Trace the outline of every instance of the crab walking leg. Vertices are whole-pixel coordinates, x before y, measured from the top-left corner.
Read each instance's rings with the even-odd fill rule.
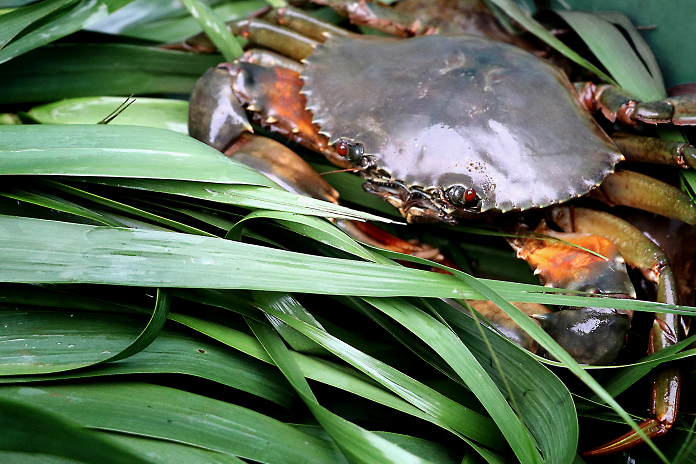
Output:
[[[268,138],[245,133],[224,152],[225,155],[262,173],[290,192],[338,204],[338,192],[325,181],[311,166],[292,150],[276,141]],[[427,244],[403,240],[388,233],[371,224],[354,221],[333,219],[334,223],[351,237],[374,246],[434,261],[455,268],[455,264],[441,254],[438,249]]]
[[[639,269],[647,279],[658,285],[658,302],[677,305],[677,291],[675,279],[666,255],[648,238],[638,229],[626,222],[610,214],[582,208],[556,207],[551,210],[552,219],[564,230],[588,233],[604,236],[616,245],[628,265]],[[659,369],[653,383],[651,413],[653,417],[642,422],[640,426],[651,438],[663,435],[674,423],[678,409],[679,397],[680,372],[676,367],[669,365]],[[650,351],[656,352],[676,343],[678,339],[680,323],[680,317],[676,315],[657,313],[653,325],[650,338],[651,342]],[[600,447],[585,452],[584,456],[596,456],[614,453],[640,444],[642,440],[632,431],[625,435]]]
[[[676,141],[658,138],[641,136],[620,132],[614,133],[611,137],[614,142],[628,161],[643,162],[658,164],[666,164],[685,169],[692,167],[696,167],[696,147],[688,144]]]
[[[581,101],[588,111],[601,110],[605,117],[612,122],[616,121],[629,126],[640,123],[655,124],[670,123],[676,125],[696,125],[696,94],[686,94],[655,101],[646,102],[638,101],[623,89],[609,85],[594,85],[591,81],[574,84]]]
[[[541,56],[547,54],[535,44],[505,28],[486,4],[478,0],[464,0],[454,1],[450,0],[410,1],[393,2],[390,6],[382,6],[382,2],[359,0],[313,0],[315,4],[325,4],[341,15],[348,18],[351,24],[369,27],[393,36],[406,37],[438,33],[445,34],[466,34],[479,36],[500,42],[509,43]]]
[[[352,24],[368,26],[386,33],[392,35],[404,37],[409,37],[417,35],[428,34],[435,32],[435,28],[423,25],[421,21],[408,14],[396,11],[392,8],[384,7],[374,2],[366,2],[363,0],[315,0],[315,3],[327,5],[340,14],[348,18]]]
[[[279,25],[270,23],[263,20],[252,18],[254,19],[244,20],[231,24],[231,30],[235,35],[239,35],[248,40],[250,44],[267,48],[290,58],[300,61],[308,57],[312,54],[317,43],[321,42],[324,40],[317,41],[289,28]]]
[[[607,177],[602,184],[591,192],[590,196],[606,203],[611,206],[621,205],[632,207],[676,219],[692,225],[696,224],[696,205],[686,193],[668,184],[635,172],[623,170],[616,170],[613,174]]]
[[[246,51],[240,61],[248,63],[256,64],[263,67],[269,68],[280,67],[293,71],[299,75],[302,73],[303,67],[301,63],[269,50],[259,49],[251,49]]]
[[[344,29],[316,18],[299,9],[288,6],[271,10],[263,16],[263,19],[271,23],[276,23],[306,36],[320,42],[325,42],[326,34],[337,35],[350,35],[351,33]]]

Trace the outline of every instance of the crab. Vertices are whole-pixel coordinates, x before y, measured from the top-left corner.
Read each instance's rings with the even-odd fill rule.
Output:
[[[536,238],[511,240],[519,256],[529,261],[546,285],[636,298],[623,262],[638,269],[658,286],[659,302],[677,304],[675,278],[664,255],[657,246],[629,224],[606,213],[558,205],[588,194],[609,203],[635,207],[696,224],[696,205],[681,190],[635,173],[614,168],[623,159],[666,162],[681,167],[696,167],[696,148],[689,145],[627,135],[607,136],[591,114],[600,109],[610,120],[632,125],[643,123],[693,124],[687,98],[640,103],[613,86],[575,85],[555,66],[515,46],[472,35],[427,34],[407,39],[358,36],[305,17],[302,13],[288,8],[271,12],[265,20],[248,20],[236,27],[252,43],[280,51],[296,61],[267,52],[251,52],[236,63],[223,63],[204,74],[191,95],[189,128],[191,135],[270,174],[293,189],[336,202],[336,192],[307,173],[289,174],[300,162],[286,161],[283,168],[269,167],[252,154],[285,152],[244,133],[252,130],[249,120],[324,155],[338,166],[357,172],[366,180],[362,188],[392,204],[410,222],[439,222],[454,224],[463,219],[545,208],[549,219],[564,232],[553,232],[543,220],[535,231],[583,246],[610,258],[587,259],[587,252],[567,245],[555,248]],[[601,362],[609,362],[623,342],[631,314],[587,308],[571,316],[535,315],[547,330],[567,333],[580,324],[619,324],[618,334],[600,350]],[[654,392],[668,407],[653,407],[655,417],[640,425],[652,437],[665,433],[675,420],[678,398],[679,371],[672,366],[659,372]],[[679,316],[657,315],[651,337],[655,351],[675,343],[681,330]],[[594,455],[615,452],[642,442],[634,432],[588,453]],[[561,266],[557,258],[581,264],[582,271]],[[311,34],[312,38],[300,37],[277,22]],[[427,246],[416,246],[415,253],[433,252]],[[590,346],[606,336],[598,331]]]

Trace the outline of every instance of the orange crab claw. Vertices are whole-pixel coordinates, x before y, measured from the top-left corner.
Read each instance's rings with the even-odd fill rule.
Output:
[[[520,237],[508,240],[517,253],[518,258],[526,260],[546,286],[557,288],[626,295],[635,298],[635,292],[625,271],[624,261],[616,247],[611,241],[601,236],[582,233],[557,232],[549,229],[543,221],[535,232],[543,235],[547,238]],[[548,240],[549,236],[560,241]]]

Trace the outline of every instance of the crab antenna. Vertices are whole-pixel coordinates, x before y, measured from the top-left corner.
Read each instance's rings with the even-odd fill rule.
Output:
[[[362,171],[366,169],[365,167],[357,167],[353,168],[349,168],[340,170],[329,171],[321,173],[318,174],[322,176],[329,174],[344,172],[357,172]]]

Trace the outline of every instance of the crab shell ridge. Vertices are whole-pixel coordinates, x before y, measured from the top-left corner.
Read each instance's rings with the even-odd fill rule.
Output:
[[[389,38],[329,36],[305,62],[303,93],[318,125],[331,142],[344,138],[361,143],[378,168],[362,175],[369,178],[372,172],[387,172],[392,179],[408,185],[442,192],[454,184],[475,189],[480,199],[479,212],[521,210],[559,203],[584,194],[599,185],[623,157],[592,116],[581,107],[566,76],[554,66],[516,47],[472,36],[431,35],[402,40]]]

